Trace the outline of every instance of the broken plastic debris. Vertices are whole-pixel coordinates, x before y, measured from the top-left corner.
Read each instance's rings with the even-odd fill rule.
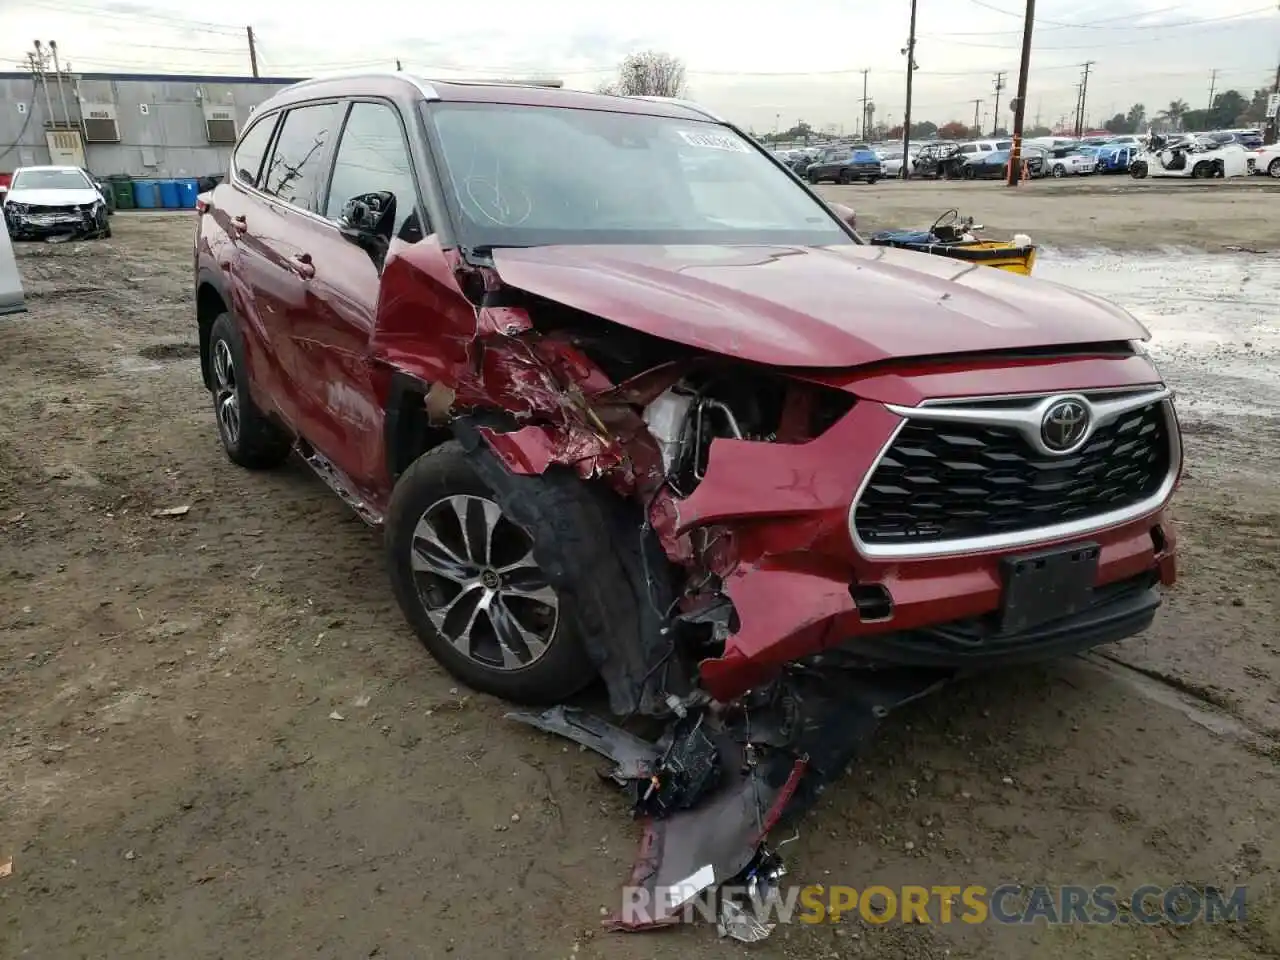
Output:
[[[787,874],[785,865],[777,854],[761,847],[752,863],[729,886],[737,891],[732,895],[722,895],[717,920],[717,928],[720,935],[749,943],[766,939],[772,932],[777,924],[760,919],[760,911],[769,909],[778,897],[780,879]]]
[[[159,509],[152,511],[151,516],[156,518],[175,517],[180,517],[186,515],[190,509],[190,505],[182,505],[174,507]]]
[[[11,857],[3,861],[0,861],[0,878],[4,878],[10,876],[13,872],[13,862]]]
[[[342,721],[346,718],[342,714],[335,710],[329,714],[329,719],[337,721]]]

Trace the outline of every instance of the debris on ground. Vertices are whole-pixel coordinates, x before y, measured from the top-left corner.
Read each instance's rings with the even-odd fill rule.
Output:
[[[152,511],[151,516],[154,518],[169,518],[185,516],[190,510],[190,505],[181,505],[168,508],[159,509]]]
[[[8,877],[13,874],[13,861],[11,857],[0,862],[0,879]]]

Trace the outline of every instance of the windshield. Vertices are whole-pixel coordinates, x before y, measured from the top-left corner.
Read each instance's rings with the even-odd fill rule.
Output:
[[[77,170],[27,170],[18,172],[15,176],[10,189],[70,189],[79,190],[88,189],[90,185],[83,175]]]
[[[467,246],[531,246],[557,244],[745,244],[824,245],[856,242],[832,214],[787,172],[775,165],[763,152],[725,126],[708,122],[591,110],[499,104],[436,103],[427,111],[444,158],[446,195]]]

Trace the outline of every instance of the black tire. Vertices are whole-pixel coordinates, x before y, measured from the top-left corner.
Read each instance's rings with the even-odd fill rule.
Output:
[[[385,523],[385,543],[393,587],[402,612],[425,647],[449,673],[472,688],[516,703],[543,704],[560,702],[580,691],[597,676],[597,667],[588,656],[576,630],[575,604],[580,601],[557,589],[558,614],[544,653],[525,666],[512,669],[486,665],[460,651],[434,626],[421,592],[419,578],[432,576],[413,571],[415,528],[432,507],[451,497],[466,496],[497,502],[497,497],[477,473],[460,443],[451,440],[418,458],[400,477],[393,491]],[[533,501],[536,514],[548,518],[548,528],[540,533],[516,522],[504,509],[503,520],[528,535],[539,570],[546,568],[543,550],[552,550],[575,569],[594,571],[608,580],[613,567],[600,564],[593,556],[601,551],[601,525],[584,506],[586,502],[565,491],[578,489],[547,480],[523,487],[523,493]],[[614,584],[595,582],[588,588],[601,592],[615,588]]]
[[[1212,174],[1212,164],[1206,161],[1199,161],[1193,167],[1190,176],[1195,179],[1211,178]]]
[[[211,391],[219,437],[228,456],[237,465],[250,469],[269,469],[280,465],[290,454],[292,439],[260,412],[251,399],[248,375],[240,333],[231,314],[223,312],[215,319],[210,330],[207,361],[212,383]],[[231,379],[229,385],[222,381],[217,364],[220,352],[225,349],[231,361]],[[221,407],[234,395],[238,427],[232,431]]]
[[[865,181],[869,185],[874,185],[878,181],[879,177],[870,177]]]
[[[1148,172],[1148,164],[1144,161],[1134,161],[1129,168],[1129,172],[1132,178],[1137,179],[1142,179],[1146,177]]]
[[[976,173],[973,167],[967,165],[962,168],[962,173],[963,179],[970,180],[976,179]]]
[[[847,185],[851,182],[849,172],[846,170],[841,170],[836,178],[836,183],[843,185]]]
[[[1280,178],[1280,157],[1271,161],[1267,168],[1267,174],[1271,177],[1276,178]]]
[[[1062,178],[1066,176],[1066,170],[1063,164],[1055,164],[1052,169],[1052,176],[1055,178]]]
[[[819,185],[820,179],[817,174],[813,173],[806,174],[808,182],[812,185]]]
[[[108,225],[101,231],[101,238],[108,239],[112,237],[112,229],[110,225]]]

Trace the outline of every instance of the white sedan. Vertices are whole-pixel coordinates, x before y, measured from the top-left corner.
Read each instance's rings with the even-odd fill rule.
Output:
[[[32,166],[18,168],[14,173],[3,203],[4,220],[12,239],[59,237],[65,235],[93,237],[111,237],[106,201],[97,184],[80,168],[72,166]]]
[[[883,174],[887,177],[900,177],[903,164],[903,156],[900,151],[895,153],[887,153],[881,159],[881,165]]]
[[[1274,178],[1280,178],[1280,143],[1262,147],[1252,152],[1255,173],[1268,175]]]
[[[1090,153],[1071,151],[1066,151],[1048,158],[1046,162],[1049,173],[1055,177],[1062,177],[1070,175],[1085,175],[1094,173],[1096,165],[1096,158]]]

